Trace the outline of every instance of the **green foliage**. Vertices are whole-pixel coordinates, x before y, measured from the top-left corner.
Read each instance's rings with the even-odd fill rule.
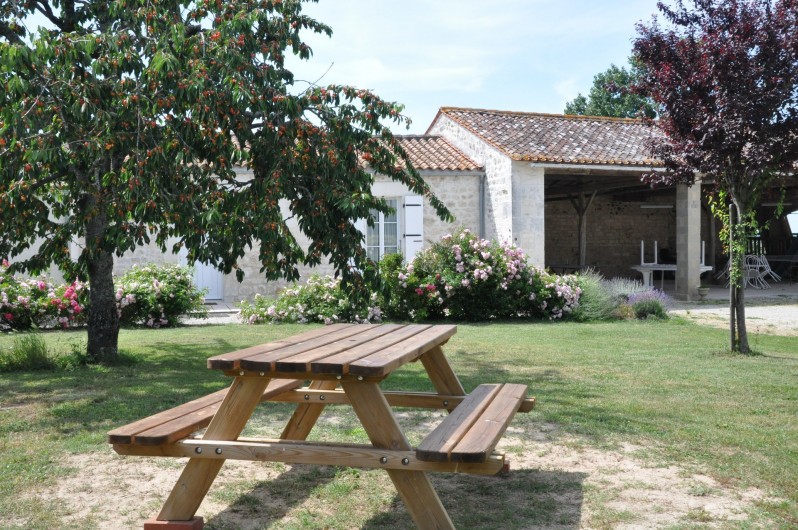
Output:
[[[52,359],[54,366],[60,370],[69,371],[77,369],[90,364],[86,349],[85,341],[75,340],[68,341],[68,347],[67,351],[62,351],[53,355]]]
[[[644,319],[652,317],[655,318],[667,318],[667,315],[663,306],[658,300],[650,299],[648,300],[642,300],[635,303],[632,306],[636,318],[640,319]]]
[[[653,103],[649,98],[634,93],[633,88],[641,74],[638,66],[630,58],[630,70],[623,67],[618,67],[613,64],[605,71],[596,75],[587,98],[580,93],[575,99],[566,103],[564,114],[633,118],[643,116],[651,118],[656,117],[656,111]]]
[[[27,333],[15,337],[12,345],[9,350],[0,349],[0,372],[6,372],[32,370],[41,370],[53,368],[54,363],[49,354],[47,345],[39,333]]]
[[[591,269],[578,273],[577,282],[581,290],[581,294],[579,307],[575,311],[573,317],[580,322],[602,321],[617,318],[616,312],[622,299],[611,290],[602,275]]]
[[[637,319],[645,319],[651,317],[664,319],[667,318],[667,307],[671,304],[671,299],[664,292],[655,289],[637,292],[629,296],[627,302],[632,308]]]
[[[340,322],[355,322],[360,323],[379,322],[381,318],[381,310],[376,304],[378,298],[375,292],[367,301],[362,297],[354,297],[342,288],[340,279],[312,275],[303,286],[295,284],[290,288],[284,289],[275,300],[257,294],[252,302],[242,300],[240,316],[243,321],[251,324],[263,322],[275,323],[280,322],[302,323],[317,322],[328,324]]]
[[[666,310],[670,302],[669,297],[660,291],[650,289],[644,286],[638,281],[625,278],[615,278],[607,280],[599,272],[589,269],[578,274],[577,281],[582,293],[579,306],[573,315],[576,320],[583,322],[638,318],[645,318],[650,315],[667,318]]]
[[[418,254],[412,263],[397,268],[396,257],[382,266],[386,293],[382,307],[391,318],[417,321],[441,319],[480,321],[494,319],[519,318],[540,318],[557,319],[568,315],[578,306],[580,291],[573,277],[560,277],[528,265],[523,250],[505,243],[501,244],[480,239],[467,230],[462,230],[446,237]]]
[[[611,295],[623,299],[629,299],[629,297],[638,293],[642,293],[651,290],[650,288],[643,285],[641,281],[635,280],[630,278],[616,277],[608,279],[604,278],[602,282]]]
[[[143,267],[133,267],[115,282],[117,306],[120,313],[120,321],[125,324],[144,324],[151,328],[178,324],[181,317],[188,315],[203,317],[207,315],[207,308],[204,304],[204,292],[194,287],[191,268],[173,265],[157,266],[150,265]]]

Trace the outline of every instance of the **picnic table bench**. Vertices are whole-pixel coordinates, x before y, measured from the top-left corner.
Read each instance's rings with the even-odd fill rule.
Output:
[[[454,472],[493,474],[507,468],[505,456],[494,449],[517,411],[528,412],[534,407],[535,399],[526,397],[526,384],[482,384],[467,395],[440,348],[456,331],[456,326],[404,325],[359,325],[339,324],[208,359],[208,367],[234,377],[230,387],[108,432],[108,441],[116,452],[123,455],[181,457],[190,458],[159,515],[145,523],[144,530],[159,528],[202,528],[203,520],[194,516],[225,460],[229,459],[386,469],[417,528],[455,528],[425,472]],[[372,445],[305,441],[326,405],[350,405],[369,436]],[[294,402],[297,406],[278,439],[252,439],[239,436],[257,405],[263,402]],[[411,447],[397,423],[391,407],[446,409],[450,414],[415,448]],[[378,384],[404,363],[420,360],[436,392],[383,391]],[[205,428],[201,437],[192,435]]]

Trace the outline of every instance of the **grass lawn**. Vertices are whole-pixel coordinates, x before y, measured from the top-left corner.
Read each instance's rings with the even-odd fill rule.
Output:
[[[613,451],[625,443],[647,448],[642,457],[651,465],[703,472],[722,484],[741,489],[756,488],[766,493],[741,520],[720,526],[798,528],[798,338],[753,335],[752,346],[760,355],[726,355],[727,332],[673,319],[669,321],[588,324],[558,323],[463,325],[444,349],[467,390],[485,382],[524,382],[539,401],[535,412],[517,415],[510,430],[524,441],[508,453],[540,450],[536,435],[542,426],[555,426],[558,438],[590,448]],[[205,369],[206,357],[301,332],[306,326],[253,326],[229,325],[121,331],[120,348],[137,362],[128,366],[92,367],[65,372],[32,372],[0,374],[0,528],[88,528],[110,523],[89,517],[74,523],[60,519],[64,503],[47,494],[49,486],[78,472],[64,460],[71,455],[108,455],[105,434],[109,429],[224,387],[228,383],[221,374]],[[282,466],[274,464],[280,488],[249,480],[212,489],[209,496],[268,528],[377,528],[409,526],[409,520],[383,472]],[[435,475],[436,486],[458,528],[527,528],[543,525],[566,528],[579,527],[579,511],[565,515],[557,506],[557,488],[577,493],[592,514],[589,526],[610,528],[622,522],[634,523],[634,513],[600,508],[608,493],[585,487],[582,478],[563,473],[560,482],[538,482],[531,470],[516,470],[505,478]],[[335,408],[336,421],[322,422],[312,436],[364,442],[365,436],[348,410]],[[408,390],[428,390],[420,364],[410,364],[386,379],[383,387]],[[281,404],[258,413],[248,433],[270,435],[289,406]],[[67,350],[72,342],[85,340],[85,332],[56,332],[44,334],[52,348]],[[669,523],[668,528],[699,528],[714,524],[712,518],[702,513]],[[406,419],[412,443],[422,437],[423,416]],[[259,507],[259,495],[277,496],[281,508],[274,512]],[[224,518],[210,518],[205,528],[228,528]],[[2,336],[0,349],[10,347],[13,337]],[[516,494],[522,502],[507,503]]]

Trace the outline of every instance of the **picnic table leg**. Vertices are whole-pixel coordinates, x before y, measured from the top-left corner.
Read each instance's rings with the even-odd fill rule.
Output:
[[[411,446],[403,434],[395,418],[389,405],[377,383],[365,382],[342,382],[342,386],[349,398],[352,406],[374,446],[380,448],[411,450]],[[425,472],[421,471],[390,470],[387,471],[418,529],[441,529],[454,530],[454,526]]]
[[[466,395],[465,391],[456,375],[453,371],[440,346],[437,346],[424,354],[421,358],[423,364],[431,381],[436,389],[440,394],[461,395]]]
[[[325,406],[323,403],[303,404],[298,405],[294,413],[281,434],[281,439],[294,440],[305,440],[316,423]],[[333,390],[338,386],[338,381],[319,380],[315,380],[310,383],[309,388],[321,390]]]
[[[203,439],[230,441],[237,439],[260,400],[262,394],[269,382],[269,378],[235,378],[219,408],[206,430]],[[221,459],[192,459],[187,464],[157,518],[160,521],[184,521],[192,519],[225,461]]]

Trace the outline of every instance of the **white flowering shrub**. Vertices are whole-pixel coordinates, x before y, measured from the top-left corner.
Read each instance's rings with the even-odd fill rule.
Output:
[[[372,294],[368,301],[355,300],[347,295],[341,287],[340,280],[327,276],[312,275],[304,285],[295,284],[291,287],[283,290],[276,299],[256,295],[254,301],[241,301],[240,319],[249,324],[265,322],[273,323],[278,322],[306,323],[311,322],[330,324],[340,322],[353,322],[360,323],[381,322],[382,312],[378,306],[376,293]]]
[[[558,276],[529,265],[522,249],[507,243],[498,243],[478,238],[468,230],[462,230],[452,235],[444,236],[441,241],[418,254],[412,263],[402,267],[400,258],[387,257],[380,266],[385,286],[383,307],[391,318],[416,321],[448,318],[456,320],[482,321],[491,319],[528,318],[558,319],[567,316],[578,307],[581,291],[574,276]]]
[[[173,265],[159,266],[149,265],[142,267],[135,266],[115,281],[117,308],[122,324],[144,325],[155,328],[179,323],[180,318],[188,314],[201,317],[207,315],[207,309],[204,303],[204,293],[193,284],[191,268]]]

